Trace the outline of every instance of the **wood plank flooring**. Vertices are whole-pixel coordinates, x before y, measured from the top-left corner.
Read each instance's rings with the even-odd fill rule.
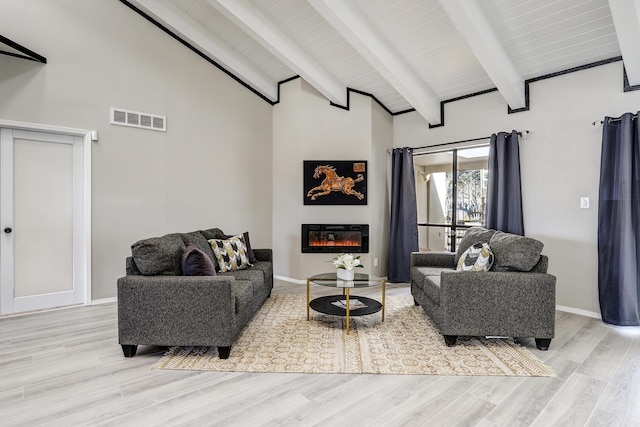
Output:
[[[162,347],[141,346],[135,358],[125,359],[117,342],[117,311],[115,303],[0,318],[0,426],[111,426],[119,425],[154,426],[212,425],[221,426],[402,426],[640,426],[640,328],[611,327],[598,320],[562,312],[556,314],[556,336],[547,352],[538,351],[533,340],[524,340],[524,344],[559,373],[557,378],[412,376],[387,375],[226,373],[148,370],[165,351]],[[306,293],[306,286],[277,281],[273,293]],[[408,285],[387,286],[387,295],[409,295]],[[380,288],[371,288],[360,295],[378,297]],[[314,288],[311,293],[318,295],[330,293],[329,289]]]

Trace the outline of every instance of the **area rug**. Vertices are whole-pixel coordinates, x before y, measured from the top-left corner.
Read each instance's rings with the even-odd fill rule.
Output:
[[[151,369],[296,373],[345,373],[492,376],[555,376],[554,372],[528,350],[505,338],[477,338],[459,337],[456,347],[446,347],[442,336],[422,308],[414,305],[410,297],[386,297],[385,321],[381,322],[381,313],[351,318],[351,327],[348,335],[344,333],[345,317],[326,315],[311,311],[311,320],[307,321],[305,295],[273,295],[265,303],[231,348],[230,358],[219,360],[216,347],[172,347]]]

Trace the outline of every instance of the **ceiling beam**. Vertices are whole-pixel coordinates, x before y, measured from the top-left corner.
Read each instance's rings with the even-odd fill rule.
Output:
[[[620,47],[629,84],[633,86],[640,85],[640,50],[637,45],[640,40],[640,0],[609,0],[609,4]]]
[[[187,15],[168,0],[135,0],[131,2],[137,5],[143,10],[183,38],[228,71],[231,72],[245,83],[256,90],[275,103],[278,99],[277,82],[246,59],[225,42],[214,35],[195,20]]]
[[[455,27],[471,48],[474,54],[512,110],[526,107],[525,87],[524,80],[509,56],[476,0],[439,0]]]
[[[440,101],[435,94],[387,41],[362,14],[357,8],[353,1],[333,0],[307,0],[342,37],[353,46],[364,59],[402,96],[414,107],[416,111],[432,125],[441,124]]]
[[[313,58],[275,25],[251,3],[246,0],[206,0],[236,25],[243,30],[272,54],[278,58],[333,103],[342,106],[347,106],[347,90],[345,85]]]

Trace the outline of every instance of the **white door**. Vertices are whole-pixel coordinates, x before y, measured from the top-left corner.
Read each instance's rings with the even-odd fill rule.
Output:
[[[0,131],[0,195],[1,199],[0,216],[0,314],[12,313],[84,303],[85,287],[83,281],[82,244],[82,206],[83,202],[82,181],[82,159],[83,138],[79,136],[3,128]]]

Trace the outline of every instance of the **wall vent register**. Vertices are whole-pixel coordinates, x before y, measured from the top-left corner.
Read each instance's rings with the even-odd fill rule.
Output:
[[[114,125],[119,125],[166,132],[166,116],[162,116],[141,112],[112,107],[110,117],[110,123]]]

